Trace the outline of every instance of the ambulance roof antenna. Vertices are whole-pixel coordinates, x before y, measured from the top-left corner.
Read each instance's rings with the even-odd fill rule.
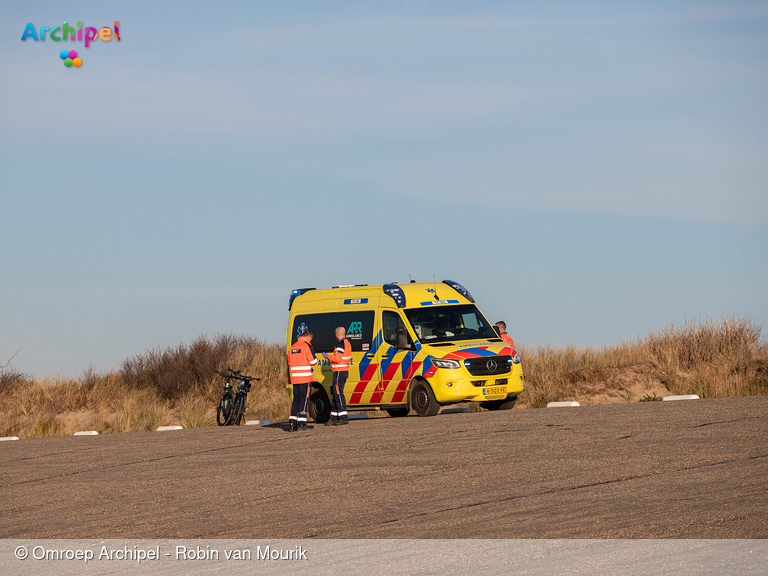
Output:
[[[435,299],[435,300],[439,300],[439,296],[437,295],[436,288],[436,282],[435,275],[433,272],[433,291]]]

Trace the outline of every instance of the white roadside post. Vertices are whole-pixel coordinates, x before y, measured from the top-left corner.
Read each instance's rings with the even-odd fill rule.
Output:
[[[579,402],[573,401],[558,401],[556,402],[550,402],[547,404],[547,408],[554,407],[576,407],[580,406]]]

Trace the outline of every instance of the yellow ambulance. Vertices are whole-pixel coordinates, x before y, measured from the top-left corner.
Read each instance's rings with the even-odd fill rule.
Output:
[[[293,290],[289,299],[288,349],[306,329],[313,332],[312,344],[318,359],[309,405],[310,416],[319,423],[329,420],[332,375],[330,362],[322,357],[323,352],[331,353],[336,346],[335,329],[343,326],[352,348],[352,359],[344,392],[348,410],[381,409],[396,417],[407,415],[411,409],[421,416],[433,416],[445,405],[471,401],[491,410],[505,410],[513,408],[524,386],[524,376],[518,353],[504,341],[475,305],[475,300],[463,286],[445,279],[442,283],[435,282],[374,285],[336,286],[329,289],[304,288]],[[292,396],[292,386],[288,383],[288,391]]]

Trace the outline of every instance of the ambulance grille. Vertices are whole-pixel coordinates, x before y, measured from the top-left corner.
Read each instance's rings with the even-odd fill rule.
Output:
[[[489,356],[465,359],[463,363],[465,367],[472,376],[484,376],[510,373],[512,365],[512,358],[508,355],[502,356]]]

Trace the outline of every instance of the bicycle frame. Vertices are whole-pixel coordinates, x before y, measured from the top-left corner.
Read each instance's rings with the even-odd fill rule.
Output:
[[[260,380],[260,378],[250,377],[230,368],[225,372],[216,372],[225,379],[225,384],[221,399],[217,408],[217,424],[220,426],[239,425],[247,408],[247,395],[251,388],[251,382]],[[239,380],[240,384],[234,394],[231,384],[231,380]]]

